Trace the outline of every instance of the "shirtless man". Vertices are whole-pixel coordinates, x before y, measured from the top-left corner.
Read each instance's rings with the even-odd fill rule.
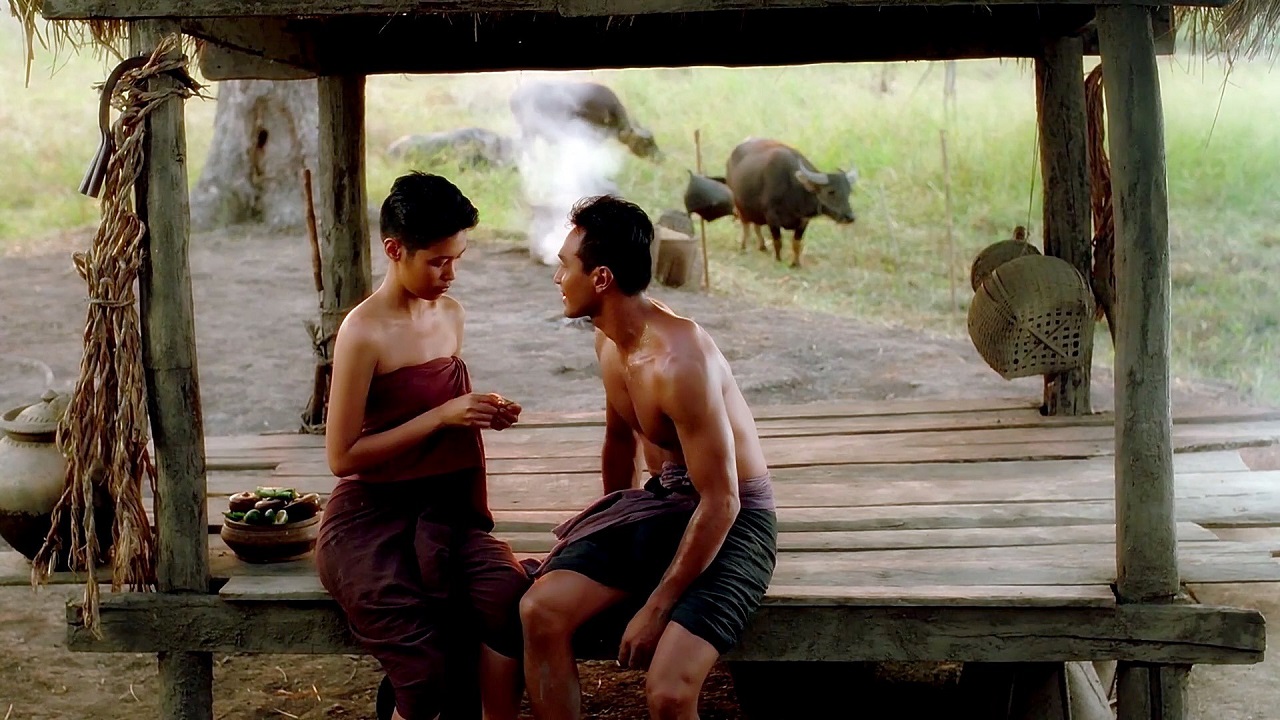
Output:
[[[516,603],[530,582],[508,545],[490,534],[495,524],[487,502],[486,469],[482,429],[501,430],[517,422],[521,407],[492,393],[475,393],[461,353],[464,325],[463,307],[448,294],[479,213],[457,187],[443,177],[414,172],[397,179],[382,207],[380,225],[389,269],[380,287],[347,314],[336,336],[326,435],[326,454],[332,473],[340,478],[326,506],[316,546],[317,569],[323,585],[344,610],[353,634],[380,663],[386,675],[379,693],[378,717],[411,720],[475,716],[475,685],[486,720],[515,720],[519,712],[521,640]]]
[[[526,686],[536,720],[568,720],[580,717],[580,693],[572,643],[575,631],[591,618],[623,602],[639,607],[621,637],[617,660],[621,667],[647,670],[646,692],[651,718],[695,720],[701,686],[717,659],[736,643],[767,589],[776,563],[776,519],[771,481],[751,412],[715,342],[698,325],[645,295],[651,276],[652,224],[641,208],[612,196],[581,200],[571,215],[572,227],[561,249],[555,281],[561,289],[566,317],[589,317],[596,328],[596,350],[606,394],[606,424],[601,466],[605,496],[556,530],[560,541],[540,567],[535,582],[521,600]],[[652,478],[637,488],[636,459],[640,446]]]

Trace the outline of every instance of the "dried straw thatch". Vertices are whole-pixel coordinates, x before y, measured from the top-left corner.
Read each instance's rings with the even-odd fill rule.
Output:
[[[1280,55],[1280,0],[1237,0],[1226,8],[1179,7],[1174,9],[1174,22],[1179,38],[1187,41],[1192,52],[1210,57],[1220,57],[1229,62],[1261,56],[1273,59]]]
[[[74,53],[84,48],[107,54],[119,60],[123,58],[127,44],[127,24],[122,21],[45,21],[40,14],[44,0],[8,0],[11,13],[22,24],[24,32],[26,83],[30,82],[30,69],[35,57],[36,44],[57,54],[69,47]]]

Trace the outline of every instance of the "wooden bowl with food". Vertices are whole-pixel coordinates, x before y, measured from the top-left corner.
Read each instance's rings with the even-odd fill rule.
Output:
[[[229,499],[229,508],[225,513],[220,535],[225,544],[243,561],[253,563],[283,562],[302,558],[314,549],[323,509],[320,496],[316,493],[301,495],[294,488],[259,487],[254,490],[238,493]]]

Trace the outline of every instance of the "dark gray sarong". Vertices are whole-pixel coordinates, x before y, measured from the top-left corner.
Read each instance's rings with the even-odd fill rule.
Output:
[[[569,570],[627,593],[629,599],[590,623],[587,642],[614,648],[626,623],[661,580],[675,554],[699,499],[684,467],[667,462],[661,475],[653,476],[643,489],[628,489],[610,493],[555,529],[558,542],[535,572],[539,575],[558,570]],[[770,476],[766,474],[740,482],[741,509],[715,558],[672,608],[671,620],[710,643],[721,655],[735,645],[766,592],[776,565],[777,543],[776,516]]]

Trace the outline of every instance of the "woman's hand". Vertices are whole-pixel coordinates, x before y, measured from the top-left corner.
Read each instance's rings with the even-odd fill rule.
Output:
[[[491,425],[491,429],[498,430],[502,430],[513,425],[517,422],[522,408],[519,404],[496,395],[493,396],[498,399],[500,406],[498,411]]]
[[[453,399],[441,406],[441,423],[446,426],[486,429],[492,427],[495,422],[506,422],[506,426],[512,424],[499,416],[503,400],[497,395],[484,393],[469,393]]]

